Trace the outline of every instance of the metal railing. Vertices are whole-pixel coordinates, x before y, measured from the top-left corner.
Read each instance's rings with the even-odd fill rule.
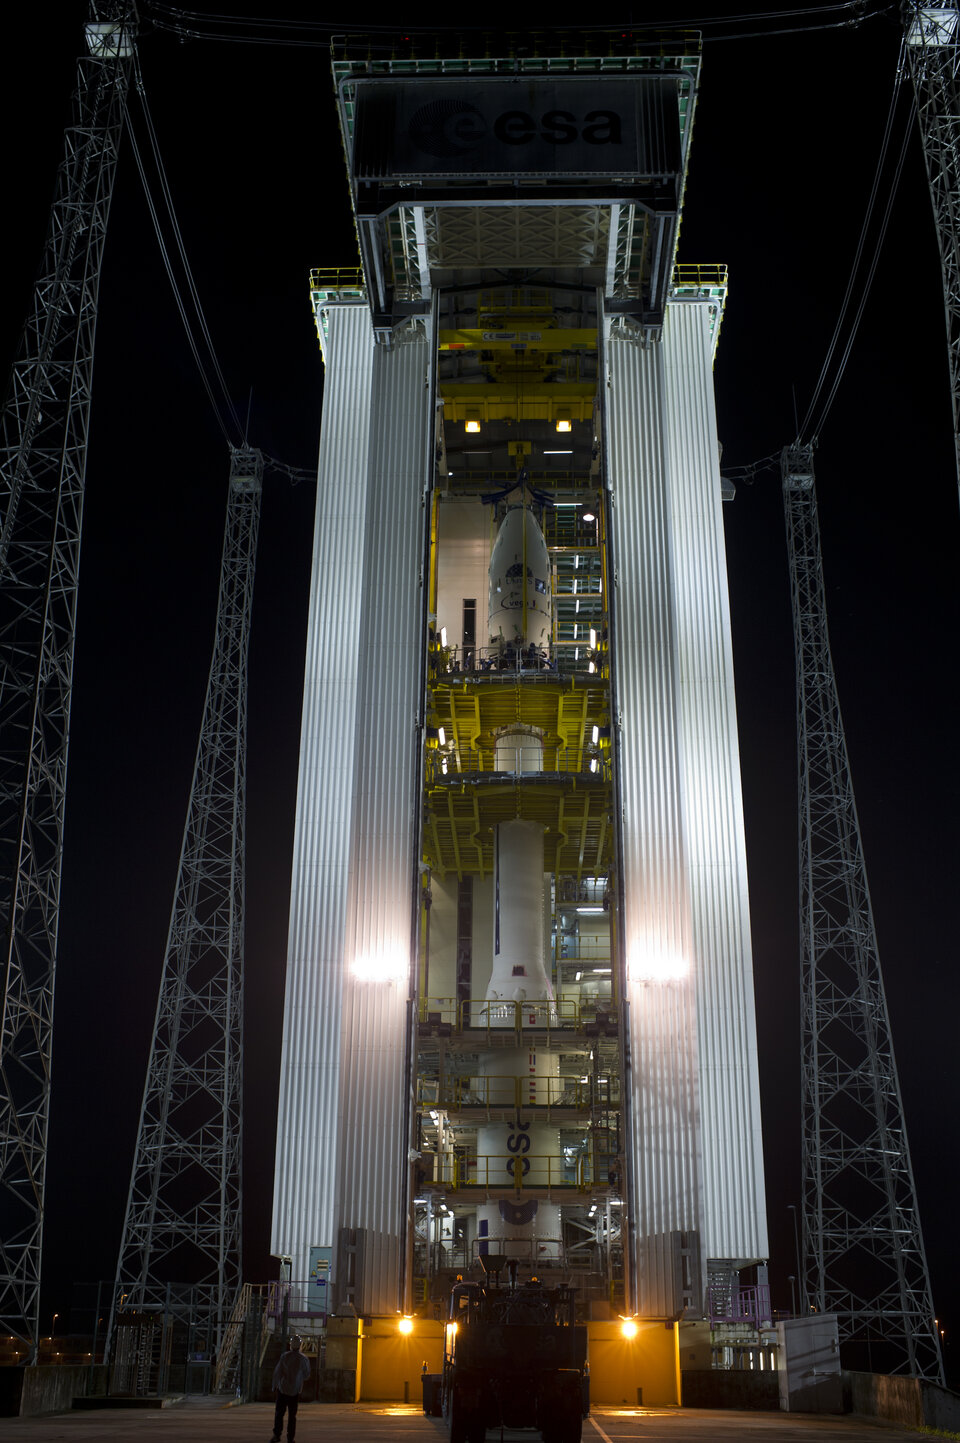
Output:
[[[267,1307],[267,1316],[274,1332],[286,1332],[289,1324],[295,1320],[298,1330],[306,1334],[310,1332],[311,1324],[321,1328],[326,1323],[327,1311],[320,1306],[315,1279],[287,1280],[270,1284],[271,1292]]]
[[[728,266],[722,263],[708,264],[687,263],[674,265],[671,283],[674,288],[685,287],[697,288],[704,292],[728,286]]]
[[[605,662],[602,654],[590,648],[586,641],[565,640],[556,642],[549,651],[545,648],[532,646],[518,647],[511,644],[435,647],[430,654],[435,674],[514,677],[518,676],[547,678],[570,674],[605,674]]]
[[[512,747],[500,744],[495,748],[470,748],[466,747],[430,748],[427,753],[428,782],[435,784],[446,778],[482,773],[509,776],[579,775],[585,779],[609,781],[612,773],[610,752],[598,746],[583,747],[544,746],[540,744]]]
[[[563,1189],[570,1191],[585,1191],[594,1185],[592,1161],[587,1154],[581,1154],[571,1163],[557,1154],[528,1154],[520,1156],[509,1153],[465,1156],[443,1153],[435,1158],[434,1182],[450,1187],[454,1190],[502,1190],[506,1185],[518,1193],[531,1188]]]
[[[421,1078],[417,1101],[421,1107],[438,1107],[457,1112],[474,1109],[520,1109],[537,1111],[557,1108],[587,1110],[595,1107],[610,1108],[620,1104],[619,1078],[609,1074],[590,1077],[551,1076],[532,1079],[529,1074],[487,1076],[456,1076],[444,1079],[440,1086]]]
[[[362,268],[313,268],[310,272],[310,290],[315,304],[329,298],[337,299],[346,298],[354,299],[365,298],[366,294]]]
[[[742,1287],[710,1284],[707,1289],[708,1316],[711,1323],[744,1323],[754,1327],[769,1324],[772,1317],[769,1285],[762,1284]]]
[[[458,1031],[483,1029],[489,1033],[502,1034],[510,1029],[520,1033],[531,1027],[548,1031],[575,1031],[599,1020],[615,1027],[618,1020],[617,1009],[607,1000],[598,998],[576,999],[565,997],[524,1001],[499,1000],[493,1001],[477,998],[461,1000],[444,996],[420,998],[419,1021],[426,1026],[446,1026]]]

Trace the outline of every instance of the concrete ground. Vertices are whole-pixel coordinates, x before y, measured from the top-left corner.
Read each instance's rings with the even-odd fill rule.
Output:
[[[919,1432],[883,1422],[831,1416],[659,1408],[597,1408],[584,1423],[583,1443],[739,1443],[905,1443],[925,1436]],[[4,1443],[97,1443],[101,1440],[148,1439],[155,1443],[268,1443],[272,1433],[272,1404],[230,1405],[219,1399],[190,1398],[162,1409],[80,1411],[38,1418],[2,1419],[0,1430]],[[447,1433],[442,1420],[424,1417],[419,1405],[329,1405],[303,1404],[298,1415],[297,1443],[446,1443]],[[503,1443],[534,1443],[535,1435],[531,1432],[504,1430]],[[490,1431],[487,1443],[501,1443],[498,1433]]]

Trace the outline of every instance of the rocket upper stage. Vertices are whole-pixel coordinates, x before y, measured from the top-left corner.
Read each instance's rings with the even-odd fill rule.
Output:
[[[534,647],[539,655],[548,655],[552,633],[552,611],[549,556],[543,533],[522,489],[519,499],[509,506],[499,528],[493,548],[489,569],[488,622],[490,645],[517,650]]]

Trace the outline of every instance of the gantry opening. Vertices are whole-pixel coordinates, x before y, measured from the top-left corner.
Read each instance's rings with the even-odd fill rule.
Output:
[[[603,502],[596,406],[598,364],[596,291],[582,280],[536,285],[508,275],[498,285],[457,283],[438,295],[438,460],[432,524],[419,1027],[415,1271],[426,1307],[438,1311],[456,1273],[475,1268],[487,1249],[515,1257],[521,1269],[576,1284],[581,1310],[615,1303],[622,1288],[622,1150],[619,986],[613,948],[610,876],[614,858]],[[514,960],[506,997],[497,972],[498,851],[515,823],[530,825],[529,844],[543,849],[538,872],[528,874],[520,907],[539,910],[536,962]]]

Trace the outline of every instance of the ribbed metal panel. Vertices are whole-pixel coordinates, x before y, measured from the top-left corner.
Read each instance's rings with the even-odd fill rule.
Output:
[[[418,771],[423,607],[421,576],[424,536],[423,498],[433,434],[429,382],[432,349],[421,329],[393,349],[378,347],[374,358],[370,460],[363,569],[366,579],[360,628],[353,866],[347,912],[342,1000],[337,1185],[340,1227],[363,1230],[362,1278],[356,1301],[363,1312],[391,1312],[399,1306],[398,1283],[408,1142],[408,1087],[406,1081],[407,1000],[410,995],[414,887],[417,864]]]
[[[271,1249],[276,1255],[291,1256],[293,1279],[307,1278],[310,1246],[335,1244],[337,1212],[333,1161],[338,1127],[343,962],[354,784],[361,617],[365,603],[364,552],[373,350],[369,311],[366,306],[330,306],[324,340],[325,380],[301,736],[300,765],[291,897]]]
[[[631,1065],[630,1162],[639,1310],[649,1314],[671,1313],[676,1307],[671,1233],[696,1231],[700,1225],[697,1063],[692,924],[687,886],[682,810],[682,766],[677,723],[678,664],[668,478],[666,474],[663,351],[610,336],[607,345],[608,482],[612,493],[611,534],[615,592],[611,658],[618,710],[617,760],[622,822],[623,939],[625,948]]]
[[[668,307],[663,342],[665,394],[665,447],[670,509],[677,653],[677,692],[688,894],[691,906],[696,977],[702,1161],[702,1257],[747,1260],[765,1258],[767,1249],[753,979],[728,593],[721,511],[721,491],[713,388],[709,307],[684,300]]]

